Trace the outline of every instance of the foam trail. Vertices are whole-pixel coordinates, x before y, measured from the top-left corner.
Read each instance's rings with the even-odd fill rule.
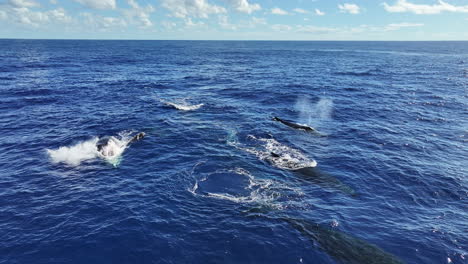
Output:
[[[209,174],[200,180],[195,182],[194,186],[187,191],[191,192],[194,195],[211,198],[231,201],[237,203],[251,203],[263,205],[278,209],[283,209],[283,204],[278,201],[282,196],[282,192],[286,192],[290,195],[303,195],[298,189],[286,186],[281,183],[272,180],[262,179],[258,179],[251,174],[246,170],[242,168],[236,168],[229,170],[219,170]],[[231,177],[247,177],[249,183],[243,189],[248,190],[248,194],[238,195],[221,192],[199,192],[199,183],[204,182],[214,175],[219,173],[233,173]]]
[[[60,163],[62,162],[72,166],[78,166],[81,162],[95,158],[99,155],[96,149],[96,143],[98,140],[98,138],[94,138],[87,141],[80,142],[77,144],[70,147],[64,146],[54,150],[48,149],[47,148],[47,152],[51,158],[53,163]]]

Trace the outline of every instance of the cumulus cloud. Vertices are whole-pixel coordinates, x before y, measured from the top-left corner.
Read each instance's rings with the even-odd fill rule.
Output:
[[[222,7],[215,5],[211,5],[205,0],[162,0],[162,6],[170,11],[174,17],[183,18],[191,17],[206,18],[211,14],[217,14],[226,13],[226,9]]]
[[[150,27],[154,25],[150,19],[150,14],[155,11],[154,7],[151,5],[147,5],[146,7],[142,7],[135,1],[137,0],[127,0],[127,2],[131,8],[132,9],[124,10],[123,12],[124,14],[129,20],[137,22],[142,27]]]
[[[228,17],[224,15],[220,15],[218,19],[219,19],[219,24],[222,28],[230,30],[235,30],[237,29],[236,25],[232,24],[228,21]]]
[[[309,11],[299,8],[294,8],[293,11],[297,13],[303,14],[307,14],[308,12]]]
[[[108,9],[115,9],[116,7],[116,0],[73,0],[83,5],[93,9],[103,9],[101,10]]]
[[[315,14],[319,16],[321,16],[325,15],[325,12],[320,11],[319,9],[315,9]]]
[[[280,8],[276,7],[272,9],[271,10],[271,14],[280,15],[288,15],[288,12]]]
[[[162,21],[161,24],[165,29],[170,30],[171,30],[177,26],[178,25],[174,22],[170,21]]]
[[[360,12],[360,7],[358,6],[359,5],[346,3],[342,5],[340,4],[339,3],[338,7],[342,13],[359,14]]]
[[[384,1],[383,5],[386,11],[399,13],[406,12],[410,12],[416,14],[438,14],[442,12],[451,12],[468,13],[468,5],[462,6],[456,6],[443,1],[439,0],[437,4],[429,5],[421,4],[417,4],[411,3],[406,0],[398,0],[394,5],[390,5],[385,2]]]
[[[248,0],[227,0],[237,11],[245,13],[250,14],[261,9],[261,6],[258,4],[257,3],[253,4],[249,3]]]
[[[86,26],[93,29],[101,31],[106,31],[110,30],[114,28],[122,28],[127,26],[127,24],[125,20],[121,18],[115,17],[106,17],[86,12],[84,13],[80,13],[79,16],[83,17],[83,21]]]
[[[196,27],[205,25],[205,23],[201,21],[197,22],[193,22],[191,18],[187,18],[185,21],[185,25],[188,27]]]
[[[402,23],[396,23],[388,24],[384,29],[384,31],[393,31],[398,30],[402,28],[415,27],[421,27],[425,25],[421,23],[408,23],[404,22]]]
[[[19,8],[27,8],[39,6],[39,4],[33,0],[9,0],[8,3],[9,4],[12,6]]]
[[[19,8],[13,8],[9,10],[10,14],[7,14],[7,12],[3,11],[5,18],[12,17],[14,23],[21,24],[27,26],[34,27],[38,27],[44,24],[56,22],[63,23],[68,23],[72,21],[72,18],[66,14],[65,10],[62,8],[55,9],[43,12],[37,11],[33,11],[25,7]]]
[[[51,20],[64,23],[68,23],[72,21],[72,18],[69,16],[67,14],[65,10],[66,9],[60,8],[56,8],[58,9],[54,9],[47,12],[46,13],[51,19]]]

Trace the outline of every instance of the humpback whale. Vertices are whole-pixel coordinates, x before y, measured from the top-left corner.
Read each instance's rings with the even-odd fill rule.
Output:
[[[308,166],[291,170],[299,175],[303,180],[311,182],[316,184],[325,188],[329,188],[337,190],[352,196],[356,196],[357,195],[355,190],[349,186],[345,184],[338,179],[328,174],[324,173],[319,170],[314,166]],[[281,154],[273,152],[269,152],[272,158],[281,158]]]
[[[327,228],[315,223],[311,223],[306,220],[282,217],[281,219],[289,223],[292,227],[311,240],[316,242],[320,248],[340,263],[353,264],[361,264],[365,263],[370,264],[402,264],[403,262],[395,256],[384,251],[375,245],[342,232]]]
[[[295,123],[289,120],[282,119],[277,117],[273,117],[273,120],[276,121],[277,121],[287,126],[291,127],[295,129],[298,129],[310,132],[317,132],[314,128],[306,125],[300,124]]]
[[[131,143],[132,143],[141,139],[145,136],[145,132],[140,132],[134,136],[128,141],[127,142],[123,142],[119,140],[112,136],[108,136],[100,138],[97,142],[96,145],[97,150],[102,156],[107,157],[112,157],[117,155],[121,153],[125,147]]]
[[[242,213],[248,217],[256,219],[261,218],[278,221],[286,222],[303,236],[319,247],[323,252],[327,254],[338,263],[347,264],[403,264],[404,262],[394,255],[385,251],[377,246],[364,240],[338,230],[334,228],[330,228],[305,219],[290,217],[288,215],[282,214],[275,216],[270,214],[272,210],[261,205],[260,207],[254,207]]]
[[[334,189],[351,196],[356,197],[359,195],[353,188],[339,180],[339,179],[333,176],[323,172],[317,168],[313,167],[307,167],[305,168],[298,169],[294,171],[304,180],[318,185],[324,188]]]

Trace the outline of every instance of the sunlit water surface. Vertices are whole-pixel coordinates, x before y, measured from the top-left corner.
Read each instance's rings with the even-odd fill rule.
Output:
[[[76,41],[0,40],[0,263],[384,263],[467,263],[468,228],[467,131],[468,42],[213,42],[191,41]],[[146,138],[123,147],[115,160],[102,158],[94,145],[102,136],[113,136],[120,140],[139,131],[146,132]],[[296,130],[271,119],[275,116],[313,127],[317,133]]]

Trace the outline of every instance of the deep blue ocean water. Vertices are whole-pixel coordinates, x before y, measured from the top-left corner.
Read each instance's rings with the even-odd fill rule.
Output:
[[[0,40],[0,263],[468,263],[468,148],[468,42],[281,42]],[[127,146],[118,160],[110,161],[97,154],[94,143],[105,135],[124,141],[131,133],[146,132],[146,138]],[[274,116],[314,127],[319,132],[311,133],[294,129],[272,120]],[[170,103],[198,108],[186,111],[170,107]],[[318,166],[298,170],[293,166],[306,167],[314,162]]]

